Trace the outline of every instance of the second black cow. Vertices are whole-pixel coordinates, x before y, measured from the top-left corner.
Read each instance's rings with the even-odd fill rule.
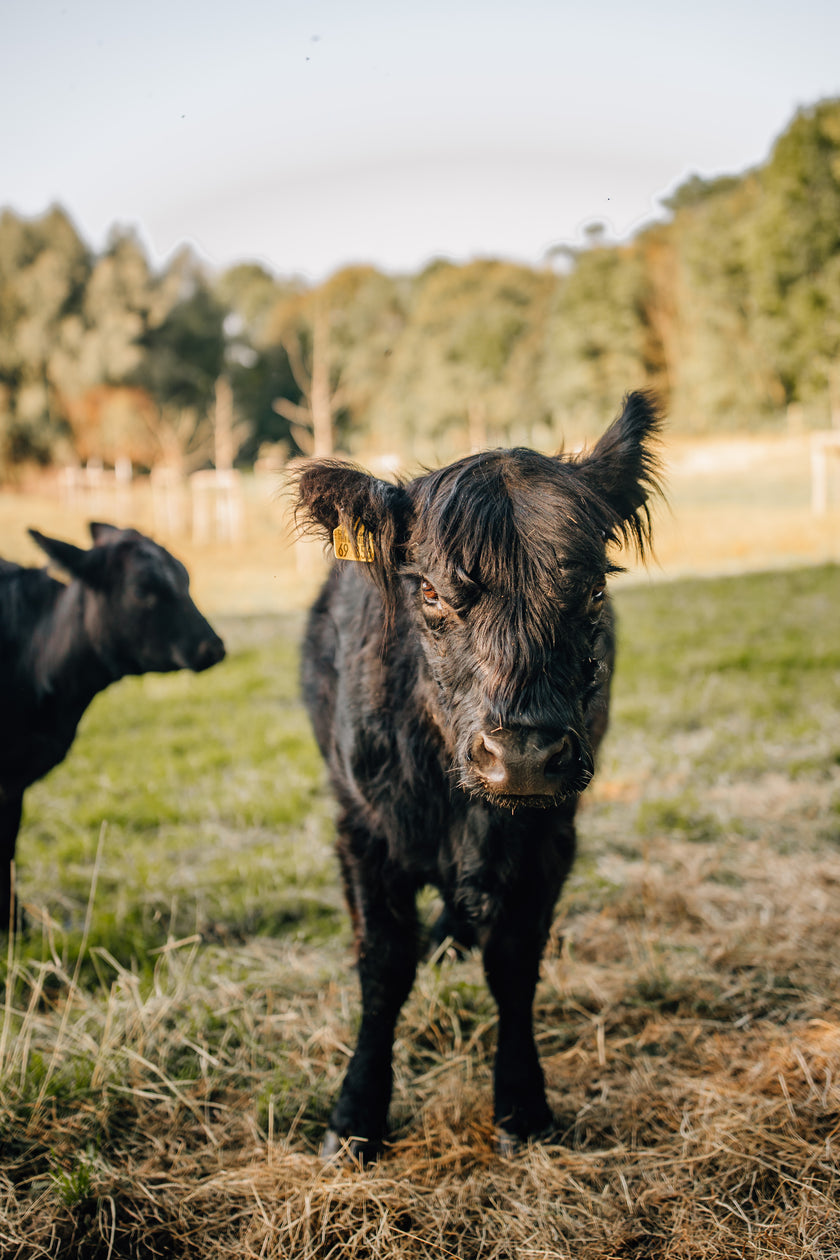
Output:
[[[96,694],[126,675],[182,669],[203,670],[224,658],[224,645],[192,601],[186,568],[166,550],[136,530],[95,523],[90,526],[94,545],[88,551],[30,530],[33,540],[71,580],[66,585],[44,572],[0,560],[0,933],[9,924],[11,909],[10,864],[14,856],[25,789],[64,759],[74,739],[80,719]]]
[[[592,778],[596,751],[606,729],[615,642],[607,588],[609,544],[633,541],[642,552],[650,539],[649,495],[657,489],[657,407],[649,395],[629,394],[622,413],[588,455],[548,457],[526,449],[486,451],[403,484],[386,483],[339,462],[311,461],[299,477],[299,510],[306,523],[333,533],[337,552],[356,562],[336,565],[312,611],[304,649],[304,695],[339,804],[338,851],[357,944],[363,1010],[358,1039],[323,1147],[327,1156],[344,1148],[362,1160],[377,1151],[385,1134],[392,1084],[392,1046],[397,1018],[414,980],[418,950],[415,894],[426,883],[440,888],[445,908],[437,932],[482,950],[485,973],[499,1011],[493,1105],[500,1150],[547,1129],[552,1121],[533,1033],[532,1005],[555,902],[574,859],[577,800]]]

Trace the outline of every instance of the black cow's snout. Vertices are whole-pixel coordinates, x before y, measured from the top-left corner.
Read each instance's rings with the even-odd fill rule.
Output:
[[[556,797],[581,790],[590,775],[586,773],[580,743],[572,731],[553,732],[535,728],[500,728],[490,732],[480,731],[472,738],[468,754],[472,769],[487,794],[509,798]]]
[[[218,635],[213,635],[201,641],[194,651],[191,667],[195,672],[201,672],[222,661],[226,653],[224,643]]]

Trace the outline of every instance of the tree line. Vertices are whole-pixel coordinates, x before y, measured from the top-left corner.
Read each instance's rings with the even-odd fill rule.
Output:
[[[664,204],[667,214],[624,243],[611,243],[598,223],[589,227],[583,247],[554,249],[538,269],[494,259],[457,264],[437,259],[415,275],[388,275],[368,266],[345,267],[316,287],[248,262],[214,274],[185,249],[156,271],[134,232],[116,227],[102,253],[92,252],[60,206],[33,220],[6,209],[0,216],[0,478],[27,464],[129,460],[142,469],[164,464],[188,471],[214,460],[213,421],[226,407],[228,456],[248,465],[268,446],[287,455],[340,449],[363,457],[433,458],[472,446],[505,442],[551,447],[594,433],[613,415],[625,390],[649,386],[661,395],[676,433],[769,430],[792,422],[817,427],[840,422],[840,98],[799,110],[762,165],[739,175],[708,180],[691,175]]]

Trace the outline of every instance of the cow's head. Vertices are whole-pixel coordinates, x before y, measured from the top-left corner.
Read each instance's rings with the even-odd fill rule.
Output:
[[[199,672],[223,659],[225,652],[222,641],[196,607],[189,594],[189,577],[184,565],[148,537],[132,529],[120,529],[108,524],[90,523],[93,545],[88,551],[30,529],[32,538],[54,563],[82,585],[84,593],[84,626],[91,645],[117,675],[163,672],[186,668]]]
[[[363,566],[380,586],[389,618],[401,602],[416,622],[435,687],[433,707],[463,789],[507,807],[549,805],[584,790],[594,771],[591,735],[594,708],[604,704],[612,653],[611,615],[606,590],[606,577],[616,569],[607,558],[608,545],[633,540],[642,553],[650,539],[649,496],[656,488],[656,460],[652,448],[660,423],[652,397],[636,392],[628,396],[622,413],[591,451],[575,457],[550,457],[525,449],[487,451],[400,485],[390,485],[343,464],[311,461],[299,478],[299,507],[307,519],[330,531],[341,525],[346,536],[371,538],[373,558]]]

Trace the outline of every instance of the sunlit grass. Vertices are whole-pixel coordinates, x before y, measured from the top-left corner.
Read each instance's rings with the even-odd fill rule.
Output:
[[[92,855],[102,827],[105,837],[93,938],[127,964],[168,939],[197,931],[223,937],[287,928],[320,935],[340,920],[330,844],[331,807],[324,792],[321,763],[298,698],[297,638],[300,623],[277,620],[265,642],[236,651],[237,634],[247,639],[249,626],[233,627],[232,652],[225,664],[201,676],[183,674],[126,679],[96,699],[86,714],[70,756],[49,777],[29,790],[19,850],[18,882],[22,900],[74,935],[86,901]]]

